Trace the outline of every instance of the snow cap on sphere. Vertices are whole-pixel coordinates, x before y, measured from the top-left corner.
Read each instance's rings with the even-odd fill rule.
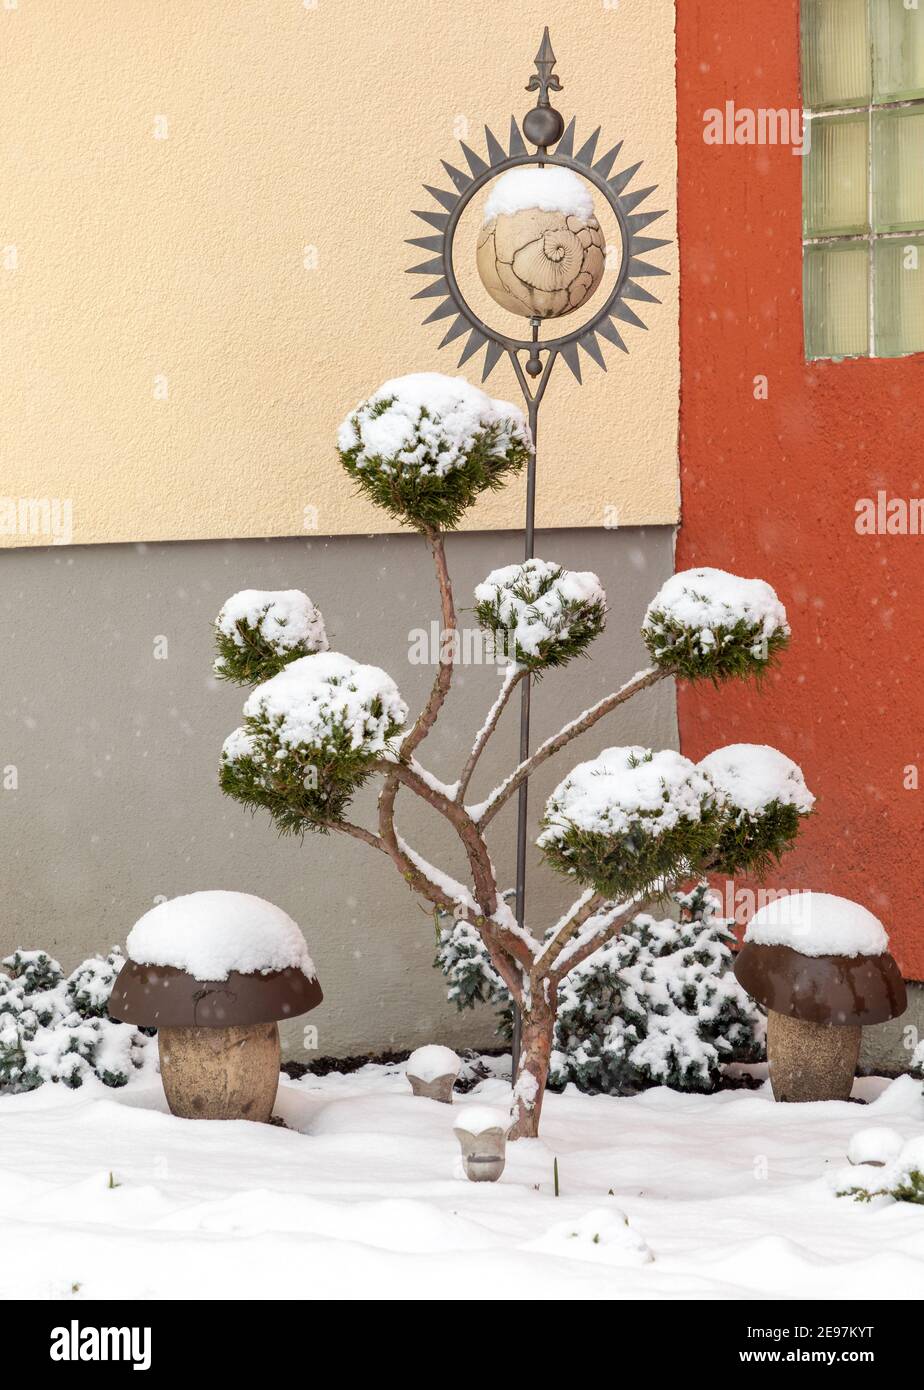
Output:
[[[566,168],[547,166],[543,168],[527,167],[510,170],[493,183],[484,207],[483,222],[487,223],[499,215],[514,215],[521,211],[536,209],[547,212],[559,212],[567,216],[575,216],[586,222],[594,213],[593,199],[589,187],[577,174]]]
[[[888,936],[881,922],[863,906],[850,900],[828,893],[801,891],[779,897],[764,905],[750,920],[744,936],[745,943],[788,946],[806,956],[853,956],[860,955],[877,956],[888,952]]]
[[[317,975],[300,928],[282,909],[252,894],[220,890],[206,890],[183,895],[155,906],[142,916],[127,935],[128,957],[137,964],[177,968],[204,982],[226,980],[230,973],[253,974],[296,968],[311,980]]]

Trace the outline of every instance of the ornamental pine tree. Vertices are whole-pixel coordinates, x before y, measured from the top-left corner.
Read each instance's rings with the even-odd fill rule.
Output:
[[[224,791],[250,808],[266,809],[283,833],[345,833],[390,859],[412,890],[465,928],[522,1014],[522,1043],[514,1089],[515,1137],[536,1135],[550,1066],[558,1011],[575,971],[632,922],[647,905],[710,873],[762,872],[789,847],[813,801],[798,767],[776,749],[734,744],[695,764],[677,752],[636,746],[605,749],[567,774],[547,802],[538,844],[549,865],[581,889],[570,909],[548,928],[518,923],[507,892],[498,884],[486,837],[491,823],[535,770],[635,695],[672,676],[715,681],[762,675],[790,639],[785,611],[769,584],[704,568],[674,575],[658,592],[641,629],[652,663],[543,742],[478,803],[467,794],[479,761],[516,688],[526,679],[570,665],[605,630],[606,598],[598,577],[537,559],[496,569],[475,591],[475,615],[507,658],[498,693],[453,785],[433,777],[418,756],[451,691],[459,630],[443,540],[481,493],[521,471],[532,445],[522,412],[458,379],[423,373],[388,382],[346,418],[337,435],[341,463],[359,491],[424,537],[433,555],[443,638],[430,697],[413,721],[393,679],[382,670],[329,651],[322,618],[306,594],[244,592],[230,598],[215,621],[220,675],[254,687],[245,704],[243,722],[223,746],[220,779]],[[455,831],[466,857],[469,881],[463,884],[433,865],[402,837],[396,820],[401,797],[422,798]],[[374,777],[379,783],[377,824],[371,829],[347,818],[355,790]]]

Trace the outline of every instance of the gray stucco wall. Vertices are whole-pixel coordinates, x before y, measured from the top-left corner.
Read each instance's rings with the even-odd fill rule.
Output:
[[[124,941],[129,927],[158,899],[214,886],[256,893],[284,907],[305,930],[325,992],[325,1002],[307,1021],[318,1025],[318,1051],[340,1055],[439,1040],[458,1045],[488,1044],[493,1032],[490,1014],[460,1016],[445,1001],[442,978],[432,967],[433,924],[387,861],[345,837],[280,840],[266,816],[253,817],[218,792],[216,772],[221,741],[238,724],[245,692],[212,678],[211,622],[225,597],[239,589],[301,587],[321,606],[333,647],[389,670],[414,710],[428,691],[434,670],[409,662],[409,632],[428,625],[438,612],[428,553],[416,536],[100,546],[9,551],[0,554],[0,625],[4,670],[0,700],[0,858],[3,880],[0,950],[43,946],[70,968],[85,955]],[[539,740],[646,662],[638,630],[647,602],[672,569],[672,529],[555,531],[537,537],[539,555],[600,574],[609,595],[611,616],[592,658],[542,680],[534,696],[534,733]],[[612,742],[676,746],[674,691],[666,682],[614,715],[541,771],[531,794],[534,814],[568,766]],[[438,775],[452,780],[498,686],[495,668],[470,663],[459,669],[451,701],[421,758]],[[470,607],[473,587],[492,567],[521,558],[518,532],[452,536],[448,549],[458,607]],[[402,801],[402,830],[428,859],[463,874],[455,846],[431,810]],[[568,901],[567,887],[533,856],[528,899],[533,930],[547,925]],[[478,796],[516,762],[517,715],[510,710],[472,790]],[[513,881],[513,803],[495,821],[492,848],[503,882]],[[299,1025],[284,1038],[288,1055],[304,1058]],[[18,786],[3,790],[2,769],[12,767]],[[356,804],[357,819],[373,804],[366,790]]]

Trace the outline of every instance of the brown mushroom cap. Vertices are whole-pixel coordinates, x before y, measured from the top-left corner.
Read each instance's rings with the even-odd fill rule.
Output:
[[[838,955],[807,956],[789,946],[750,942],[743,946],[736,958],[735,974],[740,984],[756,1001],[774,1012],[814,1023],[840,1026],[863,1025],[887,1021],[902,1014],[907,1006],[906,987],[892,954],[842,956]]]
[[[247,974],[232,971],[224,981],[201,981],[177,967],[141,964],[127,960],[117,978],[109,998],[109,1014],[115,1019],[140,1026],[221,1028],[294,1018],[315,1008],[324,998],[318,980],[309,978],[296,966],[271,972]]]

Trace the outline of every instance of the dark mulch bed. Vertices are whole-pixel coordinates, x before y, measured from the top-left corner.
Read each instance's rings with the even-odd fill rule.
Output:
[[[368,1064],[397,1065],[407,1062],[411,1054],[410,1049],[339,1057],[325,1056],[308,1063],[289,1061],[282,1064],[281,1070],[291,1079],[297,1080],[306,1075],[325,1076],[333,1073],[346,1074],[356,1072]],[[453,1088],[456,1093],[465,1094],[489,1076],[489,1072],[480,1064],[480,1057],[501,1057],[509,1053],[509,1047],[460,1051],[465,1066],[464,1073]],[[764,1079],[746,1073],[734,1076],[725,1075],[719,1090],[758,1090],[764,1083]],[[858,1076],[881,1076],[893,1079],[904,1073],[900,1072],[860,1066],[857,1072]],[[865,1100],[851,1098],[854,1104],[865,1105]]]
[[[395,1065],[406,1063],[412,1053],[409,1049],[343,1057],[322,1057],[308,1063],[291,1061],[283,1063],[281,1069],[290,1079],[297,1080],[306,1075],[325,1076],[333,1073],[346,1074],[356,1072],[368,1064]],[[470,1075],[460,1078],[455,1085],[455,1091],[462,1094],[466,1093],[489,1075],[479,1062],[480,1056],[499,1057],[508,1053],[510,1048],[500,1047],[494,1049],[464,1050],[460,1054]]]

